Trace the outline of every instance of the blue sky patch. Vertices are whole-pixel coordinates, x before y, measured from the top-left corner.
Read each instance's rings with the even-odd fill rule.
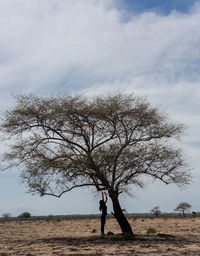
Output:
[[[175,10],[181,13],[185,13],[189,12],[190,9],[193,4],[200,1],[196,0],[121,0],[122,7],[131,12],[141,13],[147,11],[155,11],[163,14],[166,15],[170,14],[171,12]]]

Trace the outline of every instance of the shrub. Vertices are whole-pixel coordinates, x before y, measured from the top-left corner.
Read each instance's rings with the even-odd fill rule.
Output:
[[[22,219],[25,218],[30,218],[31,216],[32,215],[28,212],[24,212],[17,217]]]
[[[7,220],[8,220],[11,214],[10,213],[7,213],[3,214],[3,216],[7,222]]]
[[[135,235],[125,232],[122,233],[122,238],[125,240],[132,240],[134,236]]]
[[[46,219],[46,221],[49,221],[54,219],[54,216],[52,215],[48,215]]]
[[[156,233],[158,232],[157,229],[156,229],[152,227],[148,227],[147,231],[146,232],[147,234]]]

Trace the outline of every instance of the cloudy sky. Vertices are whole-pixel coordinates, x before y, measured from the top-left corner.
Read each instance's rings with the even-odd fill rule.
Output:
[[[122,207],[126,208],[128,212],[149,212],[154,206],[159,205],[162,212],[172,212],[179,202],[186,201],[190,203],[195,211],[200,210],[199,194],[200,182],[200,136],[199,132],[200,120],[199,116],[200,106],[200,1],[190,0],[28,0],[0,0],[0,105],[2,113],[14,104],[13,95],[32,93],[42,96],[46,96],[63,92],[78,93],[83,92],[89,96],[115,91],[132,92],[136,95],[146,96],[153,105],[168,113],[171,119],[182,122],[188,127],[181,145],[186,155],[188,164],[193,168],[192,174],[194,178],[190,186],[182,190],[172,185],[168,186],[149,180],[144,190],[133,190],[135,197],[122,197]],[[15,171],[0,173],[0,215],[9,212],[14,216],[24,211],[29,211],[34,215],[85,213],[98,213],[99,194],[89,190],[76,190],[64,195],[61,199],[35,196],[25,193],[26,189],[25,185],[20,182],[19,174]],[[111,203],[108,202],[109,213],[112,209]],[[3,145],[0,146],[0,154],[4,151]]]

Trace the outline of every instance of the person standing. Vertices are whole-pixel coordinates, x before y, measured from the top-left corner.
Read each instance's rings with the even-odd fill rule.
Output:
[[[107,204],[107,194],[104,192],[102,192],[102,200],[99,201],[99,210],[102,212],[101,217],[101,234],[102,236],[106,235],[104,233],[104,229],[106,221],[107,209],[106,202]],[[105,195],[105,199],[104,197]]]

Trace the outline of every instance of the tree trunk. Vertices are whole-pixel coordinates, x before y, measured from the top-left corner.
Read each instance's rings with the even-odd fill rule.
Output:
[[[110,192],[109,195],[111,199],[113,204],[114,216],[116,219],[118,223],[119,224],[122,231],[122,233],[128,233],[132,235],[133,235],[133,232],[131,227],[127,219],[122,210],[118,199],[118,195],[117,195],[114,193]]]

